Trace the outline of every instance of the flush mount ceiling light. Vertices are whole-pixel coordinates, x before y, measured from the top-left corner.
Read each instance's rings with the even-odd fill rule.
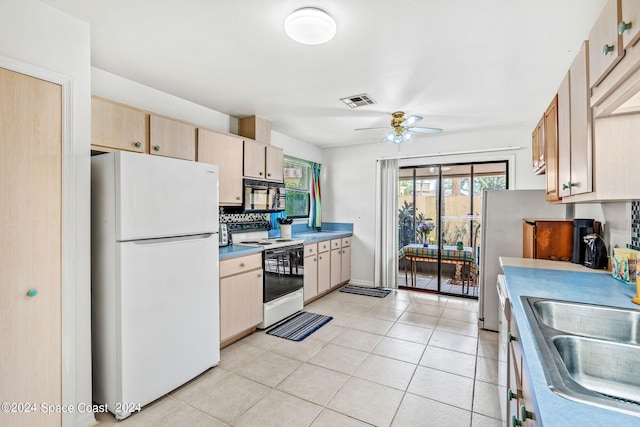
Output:
[[[285,33],[292,39],[300,43],[308,45],[316,45],[325,43],[333,39],[336,33],[336,24],[332,17],[320,9],[308,7],[296,10],[289,15],[285,21]]]

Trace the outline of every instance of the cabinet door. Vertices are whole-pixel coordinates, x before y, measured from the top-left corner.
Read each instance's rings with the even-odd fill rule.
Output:
[[[341,249],[341,282],[343,283],[349,281],[351,277],[351,247],[348,246]]]
[[[558,192],[560,197],[565,197],[571,194],[568,184],[571,179],[571,128],[570,105],[569,73],[567,73],[558,90],[557,99],[557,116],[558,120],[557,124],[558,146]]]
[[[535,240],[536,228],[535,223],[524,222],[523,225],[523,258],[536,258],[536,253],[535,249],[536,245]]]
[[[284,156],[282,148],[270,146],[266,146],[266,176],[268,180],[283,182],[283,166]]]
[[[544,172],[545,168],[544,145],[545,147],[544,132],[544,117],[542,117],[538,123],[532,135],[532,151],[533,169],[536,174],[540,174]]]
[[[624,52],[621,42],[622,37],[618,35],[617,27],[621,19],[620,12],[620,0],[608,0],[599,17],[592,28],[589,34],[589,79],[588,83],[590,87],[596,86],[618,62],[621,58]]]
[[[194,126],[186,123],[163,117],[152,115],[150,117],[150,154],[189,160],[195,160],[196,156],[195,150],[196,130]]]
[[[539,129],[537,125],[536,126],[532,132],[531,144],[532,150],[532,166],[534,173],[538,170],[539,165],[538,150],[538,135]]]
[[[266,147],[265,145],[252,140],[244,139],[244,176],[250,178],[265,179],[266,175],[265,171],[266,153]]]
[[[262,270],[254,270],[248,272],[220,279],[220,340],[223,341],[241,332],[254,327],[263,321],[263,287]]]
[[[0,68],[0,169],[2,184],[0,195],[0,236],[0,324],[2,400],[15,403],[41,402],[53,405],[61,405],[62,360],[61,307],[62,266],[61,251],[62,220],[61,216],[62,202],[62,88],[58,85]],[[0,411],[0,425],[43,426],[58,426],[62,424],[61,414],[48,414],[38,411],[29,414]]]
[[[335,249],[331,250],[330,259],[331,257],[330,278],[330,283],[331,287],[335,287],[341,283],[341,249]]]
[[[331,285],[331,257],[329,252],[325,251],[318,254],[318,262],[317,287],[318,295],[330,289]]]
[[[243,140],[234,136],[198,128],[197,161],[218,165],[219,169],[219,204],[222,206],[239,206],[242,204],[243,170]]]
[[[115,103],[100,98],[92,97],[91,126],[91,145],[119,150],[124,150],[145,153],[148,149],[148,137],[147,114],[143,111]]]
[[[557,116],[557,95],[545,112],[544,117],[544,128],[546,175],[546,199],[551,202],[559,200],[558,189],[558,153]]]
[[[316,296],[318,293],[318,262],[317,255],[312,255],[304,258],[304,290],[303,288],[305,302]]]
[[[521,374],[522,400],[522,406],[519,408],[520,416],[524,426],[531,427],[538,426],[537,417],[534,408],[533,396],[526,368],[522,366]]]
[[[568,185],[570,189],[570,194],[574,195],[592,192],[593,188],[592,183],[593,176],[592,165],[592,138],[591,131],[592,127],[588,77],[588,42],[585,42],[580,50],[571,67],[569,73],[571,140],[571,179]]]
[[[623,44],[623,48],[628,48],[637,42],[640,37],[640,2],[637,0],[621,0],[621,19],[618,25],[618,33],[622,32]]]

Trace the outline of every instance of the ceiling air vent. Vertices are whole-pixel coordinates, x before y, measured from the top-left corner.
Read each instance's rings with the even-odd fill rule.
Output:
[[[365,93],[365,94],[356,95],[339,99],[351,108],[355,108],[367,105],[375,104],[376,102],[371,96]]]

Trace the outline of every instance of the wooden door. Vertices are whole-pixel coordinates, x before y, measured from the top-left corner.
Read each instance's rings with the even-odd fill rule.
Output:
[[[267,179],[269,180],[281,182],[283,181],[283,170],[284,156],[282,148],[270,146],[266,146],[266,169]]]
[[[569,184],[571,178],[571,130],[569,73],[567,73],[558,90],[557,99],[557,116],[558,120],[557,124],[558,146],[558,190],[560,198],[571,195]]]
[[[0,209],[2,216],[0,223],[0,385],[3,402],[61,404],[61,296],[62,274],[61,264],[62,130],[62,88],[58,85],[0,68]],[[0,412],[0,425],[43,426],[61,425],[61,414],[48,415],[37,410],[32,414]]]
[[[195,160],[196,156],[195,150],[196,146],[196,130],[193,125],[175,120],[158,116],[150,115],[150,154],[189,160]]]
[[[265,145],[252,140],[244,139],[244,176],[246,177],[260,179],[265,179],[266,146]]]
[[[91,117],[92,121],[91,128],[91,143],[95,148],[99,150],[103,148],[132,151],[143,153],[148,152],[148,134],[147,115],[144,111],[136,109],[99,98],[93,96],[91,105],[92,107]]]
[[[569,76],[569,84],[571,108],[570,118],[571,128],[571,179],[569,184],[571,195],[575,195],[592,192],[592,181],[593,177],[592,168],[592,148],[590,94],[588,79],[588,42],[584,42],[570,69]]]
[[[318,254],[318,265],[317,284],[318,294],[322,293],[330,289],[331,285],[331,279],[330,275],[331,269],[331,257],[329,251],[325,251]],[[321,242],[320,244],[324,243],[328,248],[328,242]]]
[[[318,293],[318,283],[317,279],[318,273],[318,268],[317,255],[312,255],[304,258],[304,287],[303,291],[304,295],[304,300],[305,302],[316,296]]]
[[[558,189],[558,160],[557,156],[558,150],[557,121],[557,95],[551,103],[545,112],[544,117],[544,128],[546,175],[546,199],[551,202],[559,200]]]
[[[624,30],[622,35],[623,39],[623,47],[627,48],[635,44],[640,37],[640,2],[637,0],[621,0],[621,7],[622,8],[621,15],[621,21],[627,24],[631,24],[631,27]]]
[[[221,206],[242,206],[243,170],[243,140],[234,136],[211,131],[204,129],[198,129],[197,160],[201,162],[218,165],[219,169],[219,202]]]

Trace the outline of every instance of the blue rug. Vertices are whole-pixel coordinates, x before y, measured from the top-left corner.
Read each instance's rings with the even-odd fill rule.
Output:
[[[303,340],[328,322],[334,318],[330,316],[321,315],[303,311],[295,315],[284,322],[274,327],[266,332],[267,334],[295,341],[301,341]]]
[[[359,295],[363,295],[381,298],[386,297],[391,291],[390,289],[378,288],[363,287],[351,285],[348,285],[338,290],[341,292],[350,293]]]

